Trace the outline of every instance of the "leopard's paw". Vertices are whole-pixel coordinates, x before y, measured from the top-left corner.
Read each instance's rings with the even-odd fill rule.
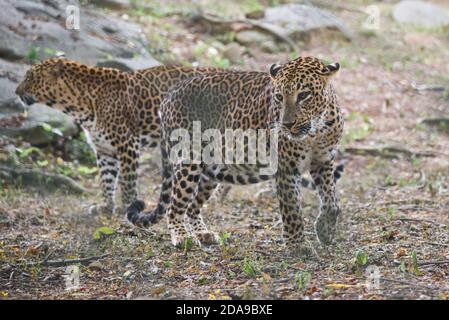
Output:
[[[323,244],[327,246],[332,244],[335,236],[337,219],[340,212],[340,209],[335,209],[325,214],[320,214],[317,218],[315,222],[315,231],[319,241]]]
[[[117,212],[117,209],[111,206],[106,205],[102,204],[97,204],[89,207],[88,212],[91,215],[98,215],[102,214],[113,215]]]
[[[183,233],[177,232],[171,232],[171,241],[174,246],[181,249],[185,249],[193,244],[192,239],[192,237],[186,232],[187,233],[181,232]]]
[[[218,235],[216,233],[206,230],[203,231],[195,233],[195,237],[197,241],[198,241],[200,245],[207,245],[205,246],[211,245],[218,244],[220,239]]]

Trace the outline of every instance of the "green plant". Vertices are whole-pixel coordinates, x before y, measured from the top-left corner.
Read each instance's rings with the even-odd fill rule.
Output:
[[[34,153],[35,153],[40,156],[44,156],[43,152],[38,148],[36,147],[29,147],[24,149],[18,148],[16,148],[17,151],[20,159],[24,159],[28,158]]]
[[[421,270],[420,272],[417,256],[417,254],[415,250],[411,253],[412,265],[412,267],[414,274],[418,276],[421,275]]]
[[[194,242],[193,241],[193,237],[190,236],[186,238],[184,242],[184,251],[185,253],[191,250],[193,246]]]
[[[260,270],[255,262],[247,258],[245,258],[243,264],[243,272],[248,276],[253,278],[257,276],[260,272]]]
[[[100,240],[102,237],[116,233],[115,232],[115,230],[109,227],[105,226],[98,228],[94,231],[93,238],[96,240]]]
[[[300,290],[304,290],[310,282],[310,281],[312,277],[311,273],[306,271],[298,271],[295,275],[295,279],[297,286],[298,289]]]
[[[77,168],[77,173],[81,175],[91,175],[97,173],[98,169],[97,167],[91,167],[81,166]]]
[[[229,239],[231,235],[232,234],[228,232],[224,232],[224,233],[220,235],[219,243],[222,247],[226,245],[228,243],[228,239]]]
[[[27,54],[27,58],[30,63],[33,64],[39,61],[40,55],[40,47],[32,46],[31,46]]]
[[[388,210],[388,214],[390,218],[394,218],[396,215],[397,211],[395,207],[389,207]]]
[[[366,265],[368,262],[368,255],[365,251],[361,250],[359,250],[356,254],[356,263],[358,267],[362,267]]]

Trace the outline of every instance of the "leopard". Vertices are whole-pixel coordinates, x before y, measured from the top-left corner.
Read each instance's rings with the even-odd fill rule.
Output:
[[[340,69],[340,63],[326,64],[316,57],[301,56],[281,65],[273,64],[268,72],[226,72],[218,74],[199,75],[178,83],[161,103],[160,111],[162,135],[161,150],[165,169],[159,202],[165,206],[165,214],[172,244],[181,248],[189,238],[199,245],[212,245],[219,241],[218,234],[208,229],[202,216],[202,207],[207,201],[218,183],[247,185],[269,180],[275,181],[281,219],[283,243],[290,248],[303,247],[305,226],[301,205],[301,190],[304,174],[309,173],[312,178],[313,187],[319,195],[319,212],[314,224],[315,233],[320,243],[328,247],[335,238],[337,222],[341,212],[335,181],[341,176],[343,165],[337,165],[336,157],[344,126],[342,112],[331,79]],[[266,133],[266,147],[274,146],[270,155],[276,162],[275,170],[261,170],[267,168],[267,163],[258,157],[256,162],[230,163],[221,161],[226,153],[224,136],[227,130],[259,130]],[[175,137],[182,128],[187,134],[187,146],[193,147],[196,122],[201,124],[200,132],[204,135],[208,130],[213,129],[219,132],[217,148],[223,157],[206,159],[189,147],[185,153],[179,150],[179,140]],[[140,227],[147,227],[163,218],[154,212],[150,215],[143,213],[146,204],[138,199],[128,207],[126,212],[129,222]],[[251,147],[248,139],[243,139],[245,160],[255,147]],[[207,146],[201,139],[200,144],[203,149]]]
[[[96,155],[96,159],[99,169],[100,181],[103,203],[91,205],[88,211],[92,214],[119,214],[137,198],[137,173],[139,157],[143,147],[156,148],[160,141],[160,121],[158,113],[161,102],[167,93],[176,83],[195,75],[213,72],[218,73],[221,69],[213,67],[159,66],[133,71],[121,71],[117,69],[91,66],[61,57],[53,57],[35,64],[27,71],[23,80],[17,86],[16,93],[26,106],[39,102],[69,115],[84,131]],[[119,185],[122,192],[122,208],[116,204],[116,192]]]

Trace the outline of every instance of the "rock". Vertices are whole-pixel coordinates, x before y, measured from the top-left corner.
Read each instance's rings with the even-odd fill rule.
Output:
[[[72,120],[71,118],[59,111],[41,104],[34,104],[28,107],[27,115],[19,126],[5,126],[0,128],[0,135],[4,135],[12,138],[21,137],[33,145],[44,145],[54,141],[54,135],[60,132],[64,137],[75,136],[78,132],[78,128]],[[23,113],[23,107],[19,107],[21,103],[16,100],[14,105],[10,103],[7,115],[9,117],[19,116],[22,111]],[[54,133],[49,132],[45,124],[49,125],[54,129],[59,130]],[[2,110],[0,113],[0,119],[6,117]],[[14,107],[17,107],[16,112],[13,112]]]
[[[256,10],[249,12],[246,15],[245,13],[246,18],[251,19],[260,19],[264,17],[265,15],[265,11],[262,9],[258,10]]]
[[[244,30],[239,32],[238,32],[235,37],[236,41],[244,45],[250,45],[254,43],[259,43],[267,41],[273,41],[274,37],[261,31],[257,30]]]
[[[117,10],[129,9],[131,6],[131,4],[129,0],[92,0],[90,1],[98,6],[105,7],[110,9]]]
[[[409,0],[405,1],[402,1],[395,5],[393,9],[393,17],[396,22],[403,24],[408,24],[430,28],[434,28],[443,27],[449,25],[449,11],[445,10],[445,9],[433,4],[421,1],[414,1]]]
[[[23,38],[14,33],[11,32],[6,26],[0,25],[0,58],[2,58],[11,61],[17,61],[22,59],[26,57],[29,49],[29,45],[23,39]],[[0,18],[1,20],[1,13]]]
[[[249,24],[252,28],[237,31],[236,36],[236,41],[246,46],[254,46],[256,45],[265,51],[274,53],[283,50],[297,49],[297,43],[301,41],[307,43],[312,41],[316,38],[321,42],[329,38],[335,39],[336,36],[348,40],[353,40],[353,35],[346,25],[331,13],[327,11],[312,6],[299,4],[287,4],[276,7],[270,7],[265,9],[264,16],[256,20],[250,20]]]
[[[25,74],[26,68],[25,66],[15,63],[13,63],[0,59],[0,104],[2,107],[0,110],[1,113],[4,105],[7,101],[11,101],[16,99],[15,91],[18,84]]]
[[[344,23],[331,13],[328,11],[307,5],[297,4],[288,4],[280,6],[267,8],[265,11],[265,17],[259,21],[271,24],[284,29],[287,35],[294,40],[303,40],[305,33],[311,33],[315,31],[330,32],[335,31],[346,39],[352,39],[353,37],[352,33]]]
[[[66,0],[56,1],[42,0],[3,0],[0,15],[0,57],[6,60],[13,61],[29,59],[31,50],[36,52],[33,62],[53,56],[59,51],[65,53],[67,58],[94,65],[107,57],[132,59],[136,54],[145,59],[153,59],[146,49],[148,44],[138,25],[118,18],[107,16],[88,6],[80,6],[80,30],[71,30],[66,27],[67,16],[65,11],[68,5],[72,5],[74,1]],[[114,0],[109,2],[124,3],[129,1]]]
[[[0,104],[0,119],[10,118],[18,115],[21,114],[26,111],[25,106],[17,97],[15,98],[5,100],[1,103]]]
[[[97,260],[92,262],[88,265],[88,269],[92,270],[93,271],[99,271],[103,269],[103,264],[99,261]]]
[[[148,58],[136,57],[138,58],[127,59],[123,58],[119,58],[106,60],[101,61],[97,63],[97,66],[103,67],[107,67],[119,69],[123,71],[131,71],[149,68],[160,65],[162,64],[160,62],[152,58]]]
[[[224,48],[222,53],[223,57],[227,58],[229,61],[235,64],[241,64],[243,61],[243,55],[245,51],[245,48],[239,45],[238,43],[233,42],[228,44],[224,47]]]
[[[288,45],[285,43],[277,43],[275,36],[268,33],[262,30],[252,29],[250,30],[244,30],[237,33],[235,39],[237,42],[247,47],[253,47],[257,46],[266,52],[273,53],[279,52],[281,50],[288,50]]]

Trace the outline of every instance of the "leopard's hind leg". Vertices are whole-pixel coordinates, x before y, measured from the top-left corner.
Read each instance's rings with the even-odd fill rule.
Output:
[[[97,152],[97,164],[99,168],[100,174],[100,185],[104,202],[103,204],[92,205],[89,209],[89,214],[114,214],[116,210],[116,202],[115,198],[117,186],[118,177],[120,168],[119,165],[119,161],[117,157],[104,154]]]

